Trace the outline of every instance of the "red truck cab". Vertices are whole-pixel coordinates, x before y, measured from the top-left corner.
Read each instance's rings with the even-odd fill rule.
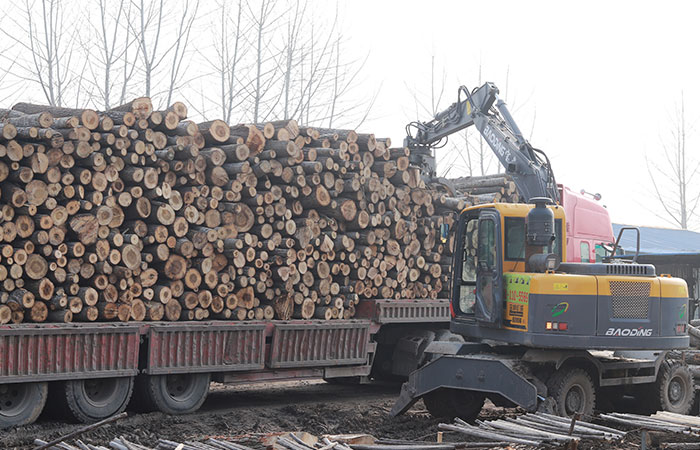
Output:
[[[612,225],[608,211],[597,199],[577,193],[569,188],[559,184],[560,202],[564,209],[567,219],[566,225],[567,255],[568,260],[572,262],[601,262],[601,258],[606,254],[602,244],[612,244],[614,240]]]

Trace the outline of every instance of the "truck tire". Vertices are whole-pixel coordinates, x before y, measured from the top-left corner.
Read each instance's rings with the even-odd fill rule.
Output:
[[[144,380],[143,389],[149,402],[153,408],[168,414],[185,414],[193,412],[200,408],[208,395],[210,382],[210,374],[206,373],[202,374],[182,374],[147,376]]]
[[[46,403],[48,392],[48,386],[46,382],[39,382],[35,383],[0,384],[0,429],[8,428],[16,426],[26,425],[34,422],[40,415]]]
[[[478,416],[483,406],[485,399],[485,395],[479,392],[464,390],[443,388],[431,392],[423,397],[423,401],[429,413],[436,418],[451,418],[458,417],[467,422],[473,422]]]
[[[656,383],[658,399],[656,405],[661,410],[684,415],[689,413],[693,405],[695,395],[694,388],[694,383],[692,373],[687,365],[677,362],[666,361],[660,368]]]
[[[581,413],[585,416],[592,416],[595,406],[595,386],[588,373],[584,370],[579,368],[565,367],[555,372],[549,379],[547,383],[548,395],[555,401],[555,413],[560,416],[567,417],[571,417],[576,413]]]
[[[112,378],[98,378],[66,381],[63,385],[63,399],[68,410],[75,420],[85,423],[95,422],[107,418],[124,411],[132,395],[134,384],[134,377],[116,377]]]

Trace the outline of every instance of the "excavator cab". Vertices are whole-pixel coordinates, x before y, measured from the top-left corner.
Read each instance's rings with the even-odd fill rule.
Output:
[[[555,260],[562,261],[566,247],[561,244],[565,241],[564,210],[558,206],[550,207],[554,213],[553,238],[550,245],[538,246],[528,246],[526,228],[527,214],[531,208],[521,204],[499,204],[497,205],[481,205],[465,210],[460,217],[457,232],[457,250],[453,259],[455,277],[452,292],[454,317],[475,322],[485,326],[501,327],[506,319],[506,325],[518,324],[518,317],[523,318],[516,310],[504,311],[504,273],[525,272],[527,255],[530,259],[536,254],[548,255],[554,253]]]

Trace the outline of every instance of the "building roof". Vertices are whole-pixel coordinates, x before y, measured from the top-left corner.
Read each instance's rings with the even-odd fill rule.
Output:
[[[700,254],[700,233],[687,230],[663,228],[651,227],[638,227],[640,230],[640,254],[653,255],[696,255]],[[622,237],[620,244],[627,254],[635,252],[637,235],[634,231],[625,231]],[[613,231],[616,238],[621,228],[629,225],[613,224]]]

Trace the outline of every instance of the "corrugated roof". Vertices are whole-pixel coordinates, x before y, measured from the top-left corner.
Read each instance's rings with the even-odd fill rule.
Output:
[[[680,254],[700,254],[700,233],[687,230],[663,228],[651,227],[638,227],[641,233],[640,254],[663,254],[667,255]],[[625,231],[620,244],[627,254],[636,252],[636,233],[633,231]],[[621,228],[630,225],[613,224],[613,231],[616,238]]]

